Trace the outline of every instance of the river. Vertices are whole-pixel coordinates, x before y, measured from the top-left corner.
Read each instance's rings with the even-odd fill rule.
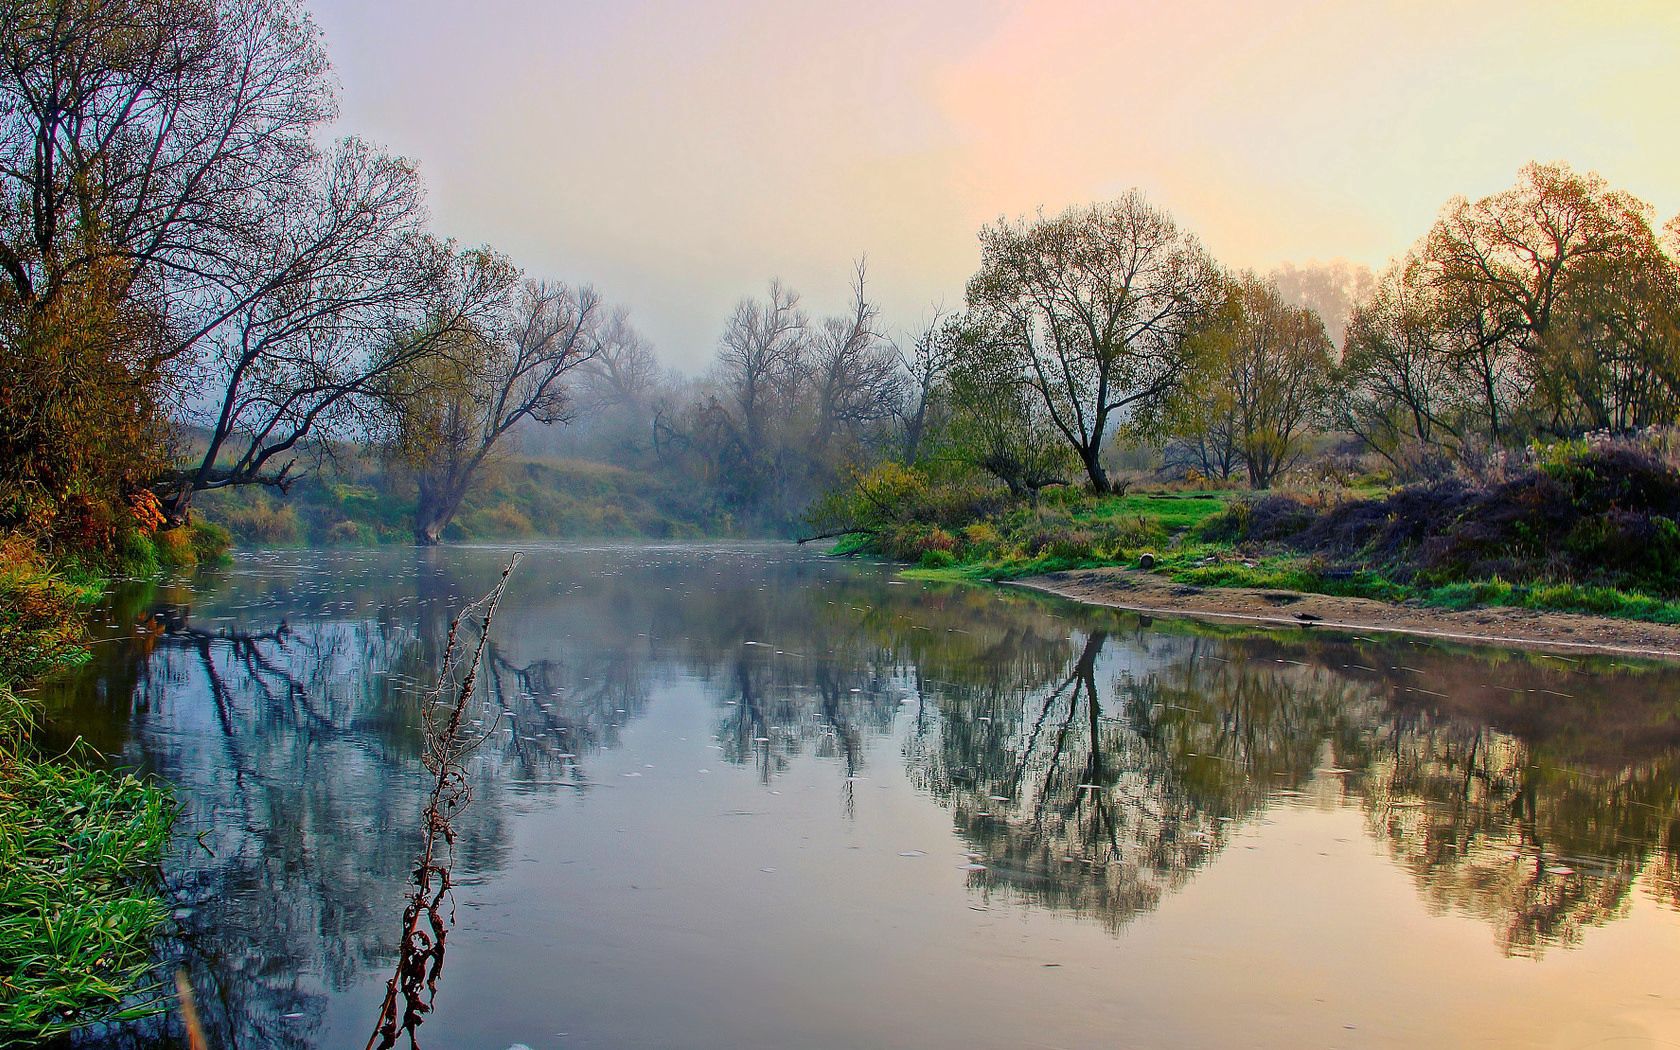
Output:
[[[1012,590],[903,581],[892,567],[835,560],[777,545],[558,545],[527,548],[492,632],[468,773],[474,798],[456,820],[454,928],[423,1046],[459,1048],[1656,1046],[1680,1044],[1680,667],[1616,657],[1559,656],[1297,629],[1259,630],[1144,618]],[[159,979],[185,965],[215,1047],[361,1047],[390,972],[426,789],[419,711],[452,611],[493,584],[508,549],[458,548],[242,552],[231,567],[185,581],[122,584],[96,616],[92,662],[46,688],[48,744],[83,738],[114,762],[162,776],[186,803],[164,872],[174,914],[160,950]],[[88,1034],[83,1045],[177,1046],[173,1015]]]

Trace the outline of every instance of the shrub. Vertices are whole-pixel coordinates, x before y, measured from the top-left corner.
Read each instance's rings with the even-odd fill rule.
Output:
[[[265,496],[245,505],[230,507],[219,512],[222,522],[233,537],[242,543],[257,544],[289,544],[299,542],[302,538],[301,526],[295,510],[289,505],[276,505]]]
[[[184,568],[194,566],[198,560],[197,551],[193,543],[192,530],[188,525],[157,532],[152,538],[158,564],[163,567]]]
[[[1287,524],[1269,528],[1298,549],[1358,557],[1425,584],[1440,586],[1468,580],[1516,579],[1680,595],[1680,470],[1667,452],[1633,438],[1608,441],[1573,441],[1534,452],[1532,461],[1508,464],[1489,482],[1475,484],[1459,476],[1404,488],[1379,499],[1351,501],[1330,509],[1301,530],[1280,511]],[[1256,538],[1261,531],[1254,521],[1262,503],[1250,510],[1246,535]],[[1576,596],[1575,607],[1589,608],[1601,598]],[[1229,521],[1203,530],[1208,535],[1231,529]]]
[[[30,678],[64,661],[78,651],[82,619],[78,606],[90,595],[49,572],[39,552],[28,541],[14,534],[0,539],[0,682]]]
[[[1247,536],[1249,519],[1254,505],[1245,500],[1235,500],[1225,510],[1214,514],[1203,521],[1193,532],[1194,537],[1207,542],[1228,543],[1239,541]]]
[[[200,564],[216,564],[224,562],[228,559],[228,551],[232,545],[232,537],[228,529],[212,522],[199,520],[189,525],[192,546],[197,560]]]
[[[963,527],[963,542],[970,549],[980,553],[992,551],[1002,543],[1003,537],[995,526],[988,522],[979,522]]]
[[[508,503],[501,503],[485,509],[482,513],[482,520],[486,531],[493,535],[503,536],[512,535],[529,535],[535,531],[532,521],[516,507]],[[622,510],[616,508],[602,508],[607,512],[616,511],[619,519],[615,524],[621,528],[626,522]]]

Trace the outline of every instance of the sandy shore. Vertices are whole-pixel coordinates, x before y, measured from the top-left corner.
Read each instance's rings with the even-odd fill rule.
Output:
[[[1680,627],[1585,615],[1506,608],[1485,608],[1457,611],[1361,599],[1265,589],[1190,587],[1156,574],[1122,567],[1063,572],[1013,581],[1016,585],[1092,604],[1158,615],[1361,631],[1382,631],[1501,645],[1559,650],[1619,652],[1680,660]]]

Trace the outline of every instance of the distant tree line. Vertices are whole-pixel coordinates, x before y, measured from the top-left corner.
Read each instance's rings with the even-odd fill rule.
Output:
[[[1318,452],[1356,449],[1378,458],[1401,480],[1484,460],[1495,451],[1535,440],[1680,422],[1680,219],[1658,232],[1645,204],[1565,165],[1530,164],[1513,188],[1478,201],[1452,200],[1421,242],[1380,276],[1346,266],[1286,267],[1268,276],[1223,268],[1175,220],[1134,191],[1114,201],[989,225],[980,231],[980,262],[960,310],[936,314],[917,331],[888,336],[867,298],[861,263],[847,313],[813,324],[793,291],[774,281],[763,298],[743,300],[724,328],[714,366],[701,380],[684,383],[644,368],[638,394],[623,388],[597,402],[606,417],[633,405],[648,421],[636,463],[695,478],[744,519],[780,525],[855,468],[891,459],[929,474],[983,474],[1027,501],[1052,484],[1111,493],[1116,442],[1152,449],[1160,470],[1263,489],[1277,485]]]

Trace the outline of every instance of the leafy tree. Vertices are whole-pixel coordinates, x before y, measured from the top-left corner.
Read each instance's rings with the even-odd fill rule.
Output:
[[[1349,324],[1336,421],[1404,469],[1441,456],[1459,459],[1541,433],[1569,434],[1594,429],[1624,429],[1677,421],[1675,330],[1680,321],[1680,276],[1651,226],[1648,206],[1591,174],[1577,174],[1564,165],[1529,164],[1514,187],[1474,202],[1456,198],[1414,252],[1384,275],[1374,295],[1356,310]]]
[[[1461,374],[1476,384],[1480,430],[1496,444],[1511,434],[1516,401],[1542,377],[1546,345],[1560,300],[1582,269],[1598,265],[1651,238],[1646,206],[1630,195],[1610,188],[1597,174],[1576,174],[1564,164],[1525,165],[1514,187],[1474,202],[1459,198],[1450,202],[1419,250],[1417,267],[1408,277],[1429,289],[1443,336],[1443,348]]]
[[[1537,397],[1551,428],[1564,432],[1592,430],[1625,431],[1680,420],[1680,269],[1651,242],[1578,267],[1554,310],[1554,317],[1539,357]]]
[[[1157,408],[1184,373],[1187,338],[1194,324],[1216,304],[1220,290],[1219,273],[1198,242],[1135,190],[1114,202],[1069,210],[1053,218],[998,223],[981,230],[982,264],[966,289],[969,307],[989,341],[977,350],[1010,358],[1042,403],[1048,419],[1080,459],[1093,492],[1106,493],[1112,488],[1100,456],[1116,421]]]
[[[1227,477],[1233,460],[1241,460],[1253,488],[1269,488],[1304,454],[1304,439],[1325,405],[1333,363],[1330,343],[1321,320],[1311,309],[1286,305],[1274,284],[1246,273],[1229,282],[1224,302],[1196,332],[1193,376],[1180,387],[1173,430],[1199,447]]]
[[[1043,488],[1067,484],[1070,471],[1077,470],[1077,462],[1062,433],[1049,417],[1043,401],[1009,360],[975,349],[990,342],[990,336],[972,327],[952,326],[946,337],[954,342],[950,383],[951,419],[944,439],[951,458],[979,469],[1004,483],[1013,497],[1036,503]]]

